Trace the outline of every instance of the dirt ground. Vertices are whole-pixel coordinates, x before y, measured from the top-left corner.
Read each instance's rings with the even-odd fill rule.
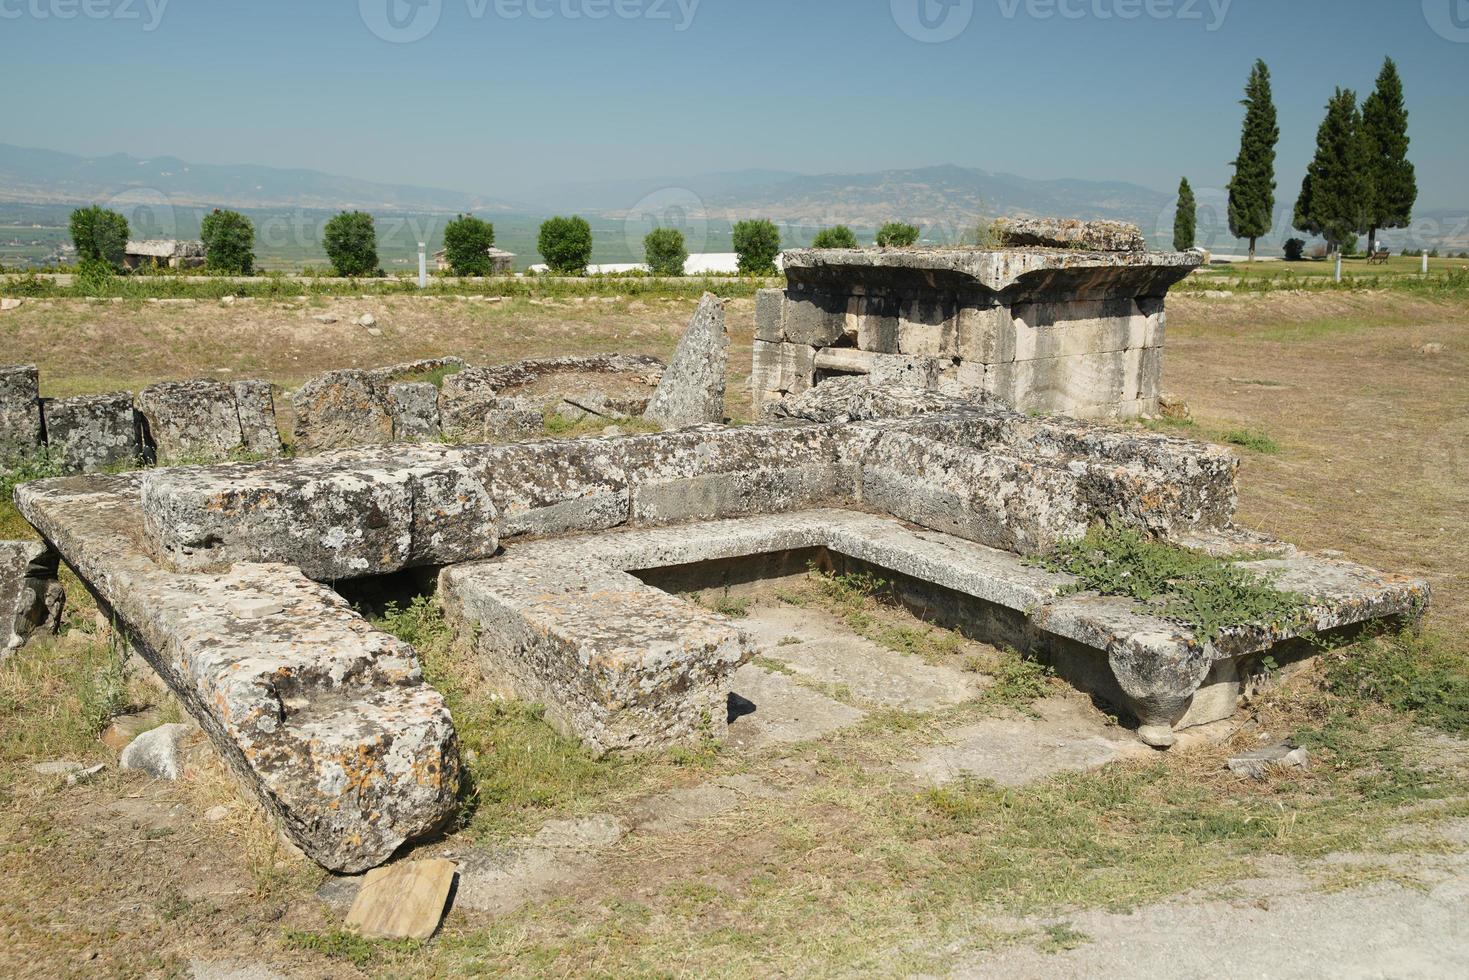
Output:
[[[1235,723],[1197,733],[1166,756],[1142,751],[1127,730],[1059,682],[1017,673],[1004,653],[927,627],[898,610],[862,607],[807,582],[787,593],[699,598],[745,620],[764,650],[735,686],[762,710],[734,720],[726,745],[644,761],[599,764],[563,745],[532,719],[474,712],[473,685],[452,704],[482,774],[479,805],[460,828],[411,854],[459,862],[459,892],[439,934],[426,944],[370,944],[340,930],[356,881],[329,878],[289,851],[201,745],[178,785],[116,772],[116,752],[77,732],[95,697],[73,689],[106,659],[84,628],[0,668],[0,970],[6,976],[706,976],[898,974],[1085,976],[1143,968],[1169,976],[1454,975],[1469,970],[1462,904],[1468,891],[1469,745],[1375,709],[1343,711],[1307,673],[1261,699]],[[1370,293],[1178,298],[1171,302],[1165,388],[1187,399],[1196,422],[1177,434],[1220,439],[1240,430],[1270,437],[1278,453],[1242,449],[1241,521],[1306,546],[1430,578],[1436,592],[1428,626],[1468,657],[1469,589],[1461,547],[1469,521],[1469,303]],[[110,305],[34,301],[0,315],[7,360],[39,363],[46,395],[136,387],[175,376],[266,377],[288,389],[318,371],[456,353],[474,362],[607,350],[669,355],[693,301],[475,302],[382,297],[306,304]],[[1255,783],[1225,770],[1228,755],[1294,734],[1311,741],[1313,767]],[[745,416],[753,302],[731,302],[733,415]],[[108,703],[135,708],[169,701],[137,674]],[[34,767],[61,759],[108,768],[76,786]],[[372,311],[381,337],[354,324]]]

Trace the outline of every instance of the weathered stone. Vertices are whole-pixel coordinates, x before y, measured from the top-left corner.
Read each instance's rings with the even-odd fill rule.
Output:
[[[356,896],[345,922],[346,927],[366,938],[396,940],[427,940],[436,931],[444,913],[457,868],[452,861],[435,859],[402,863],[369,871]]]
[[[1227,764],[1230,771],[1237,775],[1262,781],[1273,771],[1282,771],[1294,768],[1304,770],[1309,768],[1309,752],[1291,743],[1285,743],[1230,758]]]
[[[669,429],[723,421],[729,340],[726,331],[723,303],[716,297],[706,293],[681,340],[671,363],[665,372],[645,416],[649,420]]]
[[[244,452],[263,459],[274,459],[281,455],[281,440],[274,403],[273,387],[269,382],[261,380],[234,381],[231,386],[235,399]]]
[[[34,365],[0,366],[0,467],[4,466],[6,460],[29,457],[38,451],[42,440],[42,420],[39,393],[39,371]]]
[[[766,343],[777,344],[785,341],[784,322],[784,312],[785,294],[783,290],[775,289],[765,289],[757,292],[756,303],[756,339]]]
[[[43,404],[47,443],[52,454],[68,471],[90,473],[112,468],[136,465],[141,454],[140,429],[130,392],[46,400]]]
[[[845,334],[848,302],[846,297],[824,292],[814,293],[792,292],[787,294],[785,309],[784,335],[788,342],[818,348],[830,346]]]
[[[212,461],[225,459],[243,448],[243,439],[235,394],[230,386],[215,380],[202,379],[161,383],[144,388],[138,395],[137,404],[159,462],[166,464],[184,461]]]
[[[665,367],[655,358],[623,355],[607,355],[522,361],[494,367],[468,368],[444,378],[440,402],[444,433],[466,439],[497,439],[541,432],[540,418],[532,425],[529,415],[555,409],[568,397],[598,395],[612,409],[628,416],[642,415]],[[642,388],[645,394],[611,396],[608,391],[572,391],[558,387],[558,379],[606,375],[609,388]]]
[[[389,408],[392,419],[394,439],[399,442],[415,442],[438,437],[441,433],[439,409],[439,390],[433,383],[394,383],[388,387]]]
[[[388,443],[393,440],[393,420],[384,388],[364,370],[345,370],[331,372],[307,382],[294,395],[294,444],[298,453],[309,454],[328,450]]]
[[[0,643],[0,662],[34,637],[56,633],[59,628],[65,595],[58,579],[59,555],[42,541],[8,541],[0,543]]]
[[[1107,252],[1142,252],[1146,247],[1146,243],[1137,225],[1116,221],[1045,218],[1001,218],[995,224],[995,230],[1003,245],[1010,247],[1035,247]]]
[[[944,295],[935,291],[922,293],[903,304],[898,327],[898,353],[910,356],[933,357],[952,357],[958,355],[958,303],[956,297]]]
[[[183,724],[167,724],[142,733],[122,751],[118,766],[123,770],[140,771],[156,779],[175,781],[181,777],[183,769],[180,757],[180,744],[192,731],[190,726]]]
[[[241,564],[222,574],[179,574],[159,565],[136,547],[141,474],[80,478],[25,485],[17,494],[22,514],[63,551],[69,563],[92,587],[119,627],[204,729],[221,757],[280,822],[287,837],[315,861],[334,871],[354,873],[380,864],[405,843],[436,831],[454,813],[459,767],[453,724],[441,697],[424,683],[415,652],[409,645],[376,630],[335,593],[286,566]],[[282,612],[262,618],[252,612],[242,617],[236,608],[252,610],[260,599],[280,604]]]
[[[865,376],[831,380],[800,395],[788,398],[774,406],[772,414],[777,418],[787,418],[826,423],[840,423],[887,418],[900,418],[950,411],[964,411],[973,407],[969,402],[934,392],[894,383],[882,385],[872,383]]]
[[[329,581],[390,573],[404,568],[475,559],[495,551],[498,513],[477,473],[478,456],[449,446],[422,445],[343,451],[318,458],[214,467],[150,471],[141,480],[143,524],[162,557],[183,569],[219,568],[236,561],[289,562],[313,579]]]

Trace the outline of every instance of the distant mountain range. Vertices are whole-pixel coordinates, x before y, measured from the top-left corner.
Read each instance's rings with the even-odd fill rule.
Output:
[[[138,158],[123,154],[89,158],[48,150],[24,148],[0,143],[0,201],[19,203],[72,203],[101,202],[117,197],[157,196],[176,206],[228,206],[244,208],[358,208],[366,210],[441,211],[506,211],[514,208],[505,202],[455,191],[372,182],[301,169],[282,169],[248,164],[230,165],[193,164],[173,157]]]

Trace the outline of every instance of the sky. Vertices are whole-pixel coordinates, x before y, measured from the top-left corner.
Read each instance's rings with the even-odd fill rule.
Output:
[[[1369,92],[1385,55],[1396,59],[1405,82],[1422,207],[1469,208],[1464,178],[1469,151],[1469,0],[0,0],[0,141],[81,154],[171,155],[197,162],[303,167],[374,180],[442,187],[500,198],[563,180],[678,176],[756,168],[815,173],[862,172],[950,163],[1034,177],[1125,180],[1170,193],[1185,174],[1202,194],[1225,185],[1238,144],[1243,84],[1255,58],[1271,66],[1282,132],[1278,168],[1282,196],[1294,198],[1326,103],[1336,85]]]

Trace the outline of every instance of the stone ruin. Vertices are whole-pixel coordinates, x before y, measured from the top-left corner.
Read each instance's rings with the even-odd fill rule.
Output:
[[[651,751],[718,733],[728,720],[734,672],[762,652],[740,624],[658,587],[677,581],[747,582],[776,568],[875,571],[932,619],[1039,658],[1134,721],[1143,742],[1167,748],[1178,730],[1227,718],[1261,660],[1309,653],[1299,631],[1335,636],[1373,621],[1418,615],[1430,597],[1425,583],[1297,549],[1235,525],[1237,457],[1222,448],[1070,418],[1027,416],[984,398],[959,397],[900,373],[895,380],[837,376],[770,405],[767,420],[753,425],[694,424],[658,433],[582,440],[374,445],[279,460],[72,477],[21,486],[17,505],[209,735],[217,751],[305,853],[333,872],[361,872],[442,828],[454,815],[461,770],[453,719],[409,645],[373,627],[337,590],[409,577],[431,580],[472,664],[506,694],[544,704],[547,720],[597,753]],[[1209,643],[1145,603],[1083,591],[1073,576],[1040,568],[1032,559],[1102,520],[1239,561],[1308,600],[1300,631],[1252,625],[1227,628]],[[693,329],[667,373],[686,387],[650,401],[707,416],[724,350],[721,331]],[[1135,267],[1091,264],[1082,275],[1104,293],[1109,275],[1136,289]],[[853,267],[851,254],[808,253],[796,265]]]
[[[758,298],[753,382],[757,404],[764,409],[832,378],[858,375],[990,402],[1020,411],[1088,418],[1136,418],[1158,412],[1165,324],[1164,297],[1170,287],[1190,274],[1202,259],[1194,253],[1146,253],[1136,227],[1116,223],[1025,220],[998,224],[1003,248],[801,250],[785,253],[786,289],[762,291]]]

